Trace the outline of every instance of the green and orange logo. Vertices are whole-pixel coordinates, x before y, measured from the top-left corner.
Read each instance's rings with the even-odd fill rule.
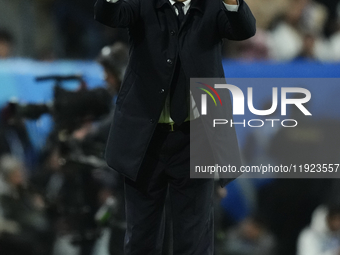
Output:
[[[207,94],[206,94],[202,94],[201,97],[202,102],[201,109],[201,114],[203,115],[207,115],[207,95],[208,94],[209,96],[211,97],[215,104],[215,106],[217,106],[217,102],[215,98],[215,95],[219,101],[219,102],[222,107],[222,101],[220,96],[215,89],[211,86],[205,83],[199,82],[196,83],[203,85],[207,88],[201,87],[199,87],[197,88],[205,92],[206,92]]]

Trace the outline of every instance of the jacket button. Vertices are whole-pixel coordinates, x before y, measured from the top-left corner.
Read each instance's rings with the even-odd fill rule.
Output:
[[[173,63],[171,59],[167,59],[167,63],[171,65],[173,64],[171,63]]]
[[[173,37],[176,33],[174,30],[171,30],[170,33]]]
[[[153,119],[151,119],[149,120],[152,125],[155,121],[154,119]]]
[[[160,92],[162,94],[166,91],[163,89],[161,89]]]

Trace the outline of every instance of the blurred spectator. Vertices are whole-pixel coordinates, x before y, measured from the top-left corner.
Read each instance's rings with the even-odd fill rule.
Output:
[[[247,2],[253,13],[256,18],[257,27],[263,30],[268,30],[275,21],[285,15],[289,8],[293,8],[291,4],[293,4],[295,0],[284,0],[286,1],[278,0],[263,0],[251,1],[252,0],[248,1]]]
[[[62,46],[60,32],[58,31],[56,21],[53,12],[55,0],[33,0],[32,4],[34,7],[34,17],[33,21],[34,26],[32,30],[34,34],[34,57],[40,60],[53,60],[58,57],[62,56],[63,51]]]
[[[57,25],[58,30],[61,36],[62,42],[63,55],[61,56],[68,58],[93,59],[104,45],[120,41],[121,42],[127,42],[127,31],[120,29],[114,29],[103,26],[97,22],[94,21],[93,16],[93,11],[94,1],[70,0],[55,0],[53,10]]]
[[[50,59],[54,57],[54,55],[60,55],[61,48],[60,37],[57,32],[57,29],[52,12],[54,0],[24,0],[26,1],[18,0],[2,0],[0,3],[0,22],[1,26],[9,31],[15,39],[16,45],[13,55],[17,57],[26,57],[44,59]]]
[[[41,196],[29,190],[29,186],[25,176],[22,163],[10,155],[6,155],[1,158],[0,165],[0,170],[4,180],[8,188],[7,191],[0,196],[0,210],[2,213],[3,223],[5,227],[2,228],[2,232],[0,236],[0,251],[7,255],[19,255],[23,254],[40,255],[48,255],[51,251],[53,237],[51,233],[49,223],[45,214],[45,205]]]
[[[300,55],[300,53],[304,51],[304,38],[307,33],[310,37],[312,35],[318,39],[321,35],[327,16],[327,11],[324,6],[311,0],[298,0],[290,3],[291,5],[284,18],[275,28],[270,34],[270,38],[269,43],[271,51],[271,56],[276,60],[291,60]]]
[[[339,29],[339,14],[340,8],[339,10],[340,5],[339,0],[319,0],[317,1],[323,4],[327,7],[329,15],[324,29],[324,33],[326,37],[327,39]]]
[[[321,206],[317,208],[314,212],[312,216],[312,221],[309,227],[306,228],[301,232],[298,240],[297,255],[340,255],[340,205],[335,206],[331,206]]]
[[[274,238],[272,234],[268,230],[266,225],[260,216],[253,216],[246,219],[233,229],[231,229],[227,235],[227,240],[223,254],[228,255],[275,255],[276,243]]]
[[[34,171],[34,167],[36,162],[36,154],[31,143],[29,136],[27,132],[25,124],[23,119],[16,114],[16,108],[15,103],[8,103],[0,112],[0,156],[3,154],[10,154],[14,156],[19,160],[24,163],[27,171],[31,173]]]
[[[0,22],[1,26],[12,34],[17,44],[13,53],[14,56],[23,57],[37,58],[41,60],[53,60],[57,58],[88,59],[94,58],[98,51],[106,44],[118,41],[127,42],[127,32],[124,30],[108,28],[101,25],[93,20],[93,9],[94,1],[68,0],[0,0]]]
[[[3,59],[11,57],[14,44],[14,39],[10,32],[4,29],[0,29],[0,59]]]
[[[306,60],[321,61],[340,61],[340,14],[340,3],[334,0],[319,0],[318,2],[313,0],[290,0],[284,1],[276,0],[272,1],[264,0],[259,1],[247,1],[253,11],[257,21],[257,34],[252,38],[243,42],[239,43],[228,41],[224,48],[226,57],[231,58],[240,58],[248,61],[272,59],[278,61]]]
[[[315,53],[318,59],[322,61],[339,62],[340,60],[340,28],[339,31],[335,33],[328,39],[321,40],[316,42],[315,47]]]
[[[7,30],[12,34],[15,39],[16,45],[15,50],[13,53],[14,56],[27,57],[34,57],[35,46],[34,45],[35,28],[34,23],[34,7],[33,0],[2,0],[0,3],[0,23],[3,28]]]
[[[268,36],[269,36],[267,32],[261,29],[257,29],[256,35],[251,38],[247,40],[235,43],[234,41],[235,46],[239,49],[237,51],[239,52],[237,57],[241,58],[241,59],[250,61],[263,60],[267,60],[270,58],[269,51]]]
[[[301,51],[299,55],[298,55],[296,59],[299,60],[315,60],[316,58],[314,51],[315,47],[315,38],[314,36],[310,34],[306,34],[303,38],[303,42]]]

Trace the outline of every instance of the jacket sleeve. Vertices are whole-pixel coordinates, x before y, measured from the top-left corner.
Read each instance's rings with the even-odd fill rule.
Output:
[[[139,18],[139,6],[140,0],[119,0],[115,3],[111,3],[104,0],[97,0],[94,7],[94,16],[96,20],[105,25],[115,28],[124,28],[131,27]]]
[[[217,16],[217,24],[220,36],[231,40],[244,40],[249,38],[255,35],[256,31],[256,21],[250,9],[247,4],[243,0],[239,0],[239,8],[237,12],[232,12],[227,10],[222,1],[220,1],[221,7]]]

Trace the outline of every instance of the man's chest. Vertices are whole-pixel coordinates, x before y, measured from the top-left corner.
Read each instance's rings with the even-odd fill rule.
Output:
[[[214,33],[216,26],[214,17],[202,13],[192,8],[188,8],[183,19],[182,24],[179,20],[177,14],[170,4],[157,9],[150,7],[141,12],[141,18],[133,30],[132,34],[145,39],[156,40],[179,41],[192,39],[195,40],[201,40],[205,37],[211,37]]]

